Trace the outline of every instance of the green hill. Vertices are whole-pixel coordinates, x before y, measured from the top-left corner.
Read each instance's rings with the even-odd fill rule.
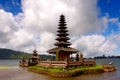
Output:
[[[33,54],[25,53],[26,52],[17,51],[9,49],[0,48],[0,60],[20,60],[24,58],[25,59],[27,59],[31,57],[32,55]],[[44,60],[49,59],[54,60],[52,59],[56,58],[50,55],[38,55],[40,56],[40,60]]]
[[[22,52],[9,49],[5,49],[1,48],[0,51],[0,60],[13,59],[23,59],[23,58],[27,59],[32,55],[24,52]]]

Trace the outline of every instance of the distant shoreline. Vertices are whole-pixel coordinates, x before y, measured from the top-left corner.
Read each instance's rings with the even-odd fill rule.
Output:
[[[97,59],[120,59],[120,57],[112,57],[108,58],[110,57],[102,58],[103,57],[99,58],[94,58]],[[0,59],[1,60],[22,60],[20,59]],[[84,58],[87,59],[93,59],[91,58]]]

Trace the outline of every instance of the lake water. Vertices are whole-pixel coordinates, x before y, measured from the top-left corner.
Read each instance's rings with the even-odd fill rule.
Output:
[[[120,80],[120,59],[97,59],[96,62],[97,64],[108,63],[112,61],[117,68],[117,71],[111,72],[107,72],[99,74],[84,74],[79,76],[66,78],[56,78],[44,75],[38,74],[31,72],[28,71],[24,68],[22,68],[18,67],[18,65],[19,61],[17,60],[0,60],[0,66],[9,66],[9,68],[4,69],[0,69],[0,80]]]

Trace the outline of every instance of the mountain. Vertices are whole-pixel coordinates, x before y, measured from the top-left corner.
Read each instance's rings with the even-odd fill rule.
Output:
[[[27,59],[31,57],[32,55],[32,54],[24,52],[12,50],[10,49],[0,48],[0,60],[16,60]],[[51,60],[55,59],[55,57],[50,55],[39,55],[40,59],[41,60],[49,60],[47,59]]]
[[[17,51],[9,49],[0,48],[0,60],[13,59],[23,59],[23,58],[27,59],[32,55],[24,52],[18,51]]]

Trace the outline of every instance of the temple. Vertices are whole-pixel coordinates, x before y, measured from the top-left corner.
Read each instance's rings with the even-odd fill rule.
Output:
[[[96,66],[96,62],[95,59],[86,59],[84,58],[82,53],[76,49],[75,49],[71,47],[70,48],[71,44],[70,41],[68,40],[70,40],[68,32],[66,25],[67,25],[65,20],[65,16],[61,14],[58,26],[56,41],[55,44],[54,42],[55,47],[47,51],[50,54],[55,54],[56,60],[46,57],[48,59],[41,60],[43,59],[39,59],[39,57],[37,53],[36,49],[34,50],[32,55],[29,59],[27,63],[23,58],[22,62],[21,60],[19,66],[24,67],[32,66],[28,68],[29,70],[30,71],[31,71],[43,74],[48,74],[55,77],[70,77],[80,75],[83,73],[86,74],[91,73],[89,74],[94,73],[100,73],[104,71],[107,72],[115,71],[117,69],[111,64],[113,63],[111,63],[107,65],[106,64],[102,66]],[[72,58],[69,56],[72,54],[76,53],[76,57]],[[52,56],[53,58],[55,57],[53,56]]]
[[[71,44],[70,41],[68,40],[70,40],[68,32],[66,25],[67,25],[65,21],[65,17],[66,16],[62,15],[61,14],[58,26],[57,35],[56,40],[55,38],[56,42],[54,43],[55,47],[47,51],[50,54],[55,54],[56,60],[40,60],[36,50],[34,50],[31,59],[30,57],[28,63],[24,62],[25,61],[20,62],[20,66],[32,66],[37,64],[37,66],[46,67],[60,67],[66,69],[69,67],[74,66],[74,67],[79,66],[91,66],[95,65],[95,61],[94,59],[90,60],[84,60],[83,54],[79,51],[78,50],[71,47],[70,48]],[[76,54],[76,57],[72,59],[70,57],[71,54]]]
[[[70,38],[67,36],[69,35],[68,32],[66,25],[67,25],[65,21],[65,16],[63,15],[60,16],[59,24],[58,27],[59,25],[57,32],[58,32],[57,35],[56,41],[58,41],[54,44],[56,47],[49,50],[47,52],[51,54],[56,54],[56,60],[59,61],[63,61],[70,60],[70,54],[80,52],[78,50],[71,47],[70,48],[71,43],[69,42]]]

